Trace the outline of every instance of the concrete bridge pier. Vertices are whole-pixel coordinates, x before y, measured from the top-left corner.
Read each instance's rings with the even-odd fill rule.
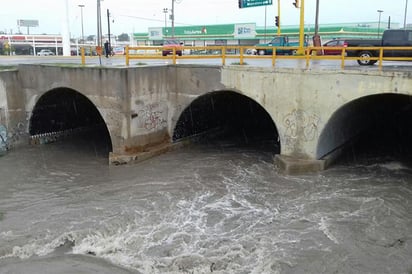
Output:
[[[326,160],[321,160],[305,159],[292,156],[283,155],[279,154],[274,156],[274,162],[275,166],[279,169],[279,171],[285,174],[290,175],[302,174],[321,171],[326,168]]]

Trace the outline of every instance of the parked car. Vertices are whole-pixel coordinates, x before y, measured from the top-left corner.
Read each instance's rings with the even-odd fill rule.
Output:
[[[50,50],[46,49],[44,49],[40,50],[37,54],[37,56],[51,56],[56,54]]]
[[[162,52],[162,56],[166,56],[170,54],[173,54],[173,49],[175,49],[176,55],[181,56],[182,56],[182,44],[176,40],[172,40],[164,40],[163,45]]]
[[[250,55],[256,55],[257,54],[257,50],[253,48],[248,48],[250,49],[246,49],[245,54]]]
[[[333,39],[335,40],[331,40],[323,44],[323,47],[327,47],[328,48],[323,48],[323,54],[326,55],[341,55],[342,53],[342,49],[343,47],[347,47],[348,43],[343,39]],[[339,47],[336,49],[334,49],[330,47]]]

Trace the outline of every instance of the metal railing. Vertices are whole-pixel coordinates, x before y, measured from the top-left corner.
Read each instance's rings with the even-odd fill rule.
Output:
[[[161,59],[172,60],[173,65],[177,63],[177,60],[194,59],[221,59],[221,64],[225,66],[227,59],[237,59],[239,64],[243,65],[247,59],[270,59],[274,68],[277,60],[287,59],[292,60],[301,59],[306,61],[306,68],[309,68],[312,60],[335,60],[340,62],[340,67],[344,69],[346,61],[371,61],[378,62],[379,70],[383,68],[383,61],[412,61],[412,47],[316,47],[312,46],[303,48],[303,50],[298,47],[272,47],[268,46],[264,47],[238,46],[236,45],[232,46],[192,46],[170,47],[170,48],[155,46],[141,46],[133,47],[127,46],[125,49],[125,58],[126,66],[129,66],[131,60]],[[388,51],[394,51],[405,52],[405,57],[391,57],[385,56]],[[252,52],[256,53],[258,49],[272,50],[272,54],[266,55],[249,54],[246,52]],[[340,51],[340,54],[332,55],[318,54],[329,50]],[[363,51],[372,53],[372,57],[359,57],[358,53]],[[303,52],[303,54],[283,55],[277,54],[278,50],[280,52]],[[82,64],[85,64],[84,53],[84,49],[82,49]],[[165,56],[162,53],[164,49],[166,53],[170,53]]]

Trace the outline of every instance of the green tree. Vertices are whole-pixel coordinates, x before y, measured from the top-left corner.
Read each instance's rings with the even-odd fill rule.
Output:
[[[127,33],[123,33],[121,34],[117,37],[118,42],[119,41],[130,41],[129,35]]]
[[[89,35],[86,40],[89,41],[95,41],[95,35]]]

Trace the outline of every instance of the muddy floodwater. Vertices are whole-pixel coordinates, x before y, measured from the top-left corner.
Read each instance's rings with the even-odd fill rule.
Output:
[[[273,154],[262,150],[222,143],[218,145],[199,144],[168,153],[135,165],[108,166],[107,155],[92,144],[86,142],[83,147],[69,143],[56,143],[12,150],[0,158],[0,273],[222,273],[352,273],[407,273],[412,273],[412,168],[388,157],[361,159],[336,165],[321,173],[301,176],[282,176],[273,166]]]

